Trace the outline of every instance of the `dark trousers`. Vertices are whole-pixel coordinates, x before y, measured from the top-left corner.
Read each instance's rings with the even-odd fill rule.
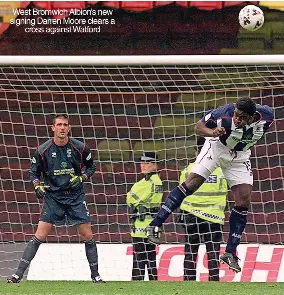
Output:
[[[185,214],[185,223],[184,227],[185,231],[185,248],[184,271],[184,280],[196,280],[196,263],[198,252],[199,247],[202,242],[202,236],[205,243],[208,261],[209,281],[219,281],[219,264],[220,245],[222,238],[222,225],[217,223],[213,223],[209,222],[190,214]]]
[[[148,273],[149,277],[149,280],[157,280],[157,276],[156,255],[156,249],[155,245],[148,243],[148,239],[140,238],[133,237],[133,261],[132,276],[132,280],[144,280],[145,270],[145,266],[147,266]]]

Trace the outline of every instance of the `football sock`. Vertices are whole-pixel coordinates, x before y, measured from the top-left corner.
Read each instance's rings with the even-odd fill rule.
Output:
[[[34,236],[31,239],[28,243],[24,251],[23,255],[21,259],[17,270],[15,274],[19,276],[20,278],[20,280],[23,276],[25,271],[36,254],[37,251],[42,242]]]
[[[246,225],[247,221],[248,208],[239,206],[235,206],[232,210],[230,215],[229,222],[230,229],[229,233],[229,237],[226,248],[226,252],[234,254],[236,254],[236,251],[237,247],[240,243],[241,237]]]
[[[98,268],[98,258],[96,242],[95,241],[93,237],[90,241],[85,241],[85,249],[87,260],[88,260],[91,272],[91,277],[94,278],[99,275]]]
[[[150,226],[156,226],[161,227],[161,226],[172,212],[181,205],[182,202],[186,196],[190,195],[194,192],[190,190],[189,190],[186,185],[184,181],[183,183],[178,186],[175,188],[170,192],[161,208],[153,220],[150,224]]]

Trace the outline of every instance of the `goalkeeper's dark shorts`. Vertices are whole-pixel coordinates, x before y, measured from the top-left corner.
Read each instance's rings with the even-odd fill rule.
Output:
[[[40,220],[49,223],[59,225],[67,224],[69,225],[73,225],[87,223],[91,222],[91,217],[90,217],[86,202],[86,195],[81,192],[77,195],[68,195],[68,201],[65,199],[61,201],[56,194],[46,193],[43,201],[43,205]]]

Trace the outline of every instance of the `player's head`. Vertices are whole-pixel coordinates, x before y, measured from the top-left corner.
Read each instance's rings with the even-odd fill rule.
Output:
[[[54,133],[54,137],[59,139],[63,139],[67,137],[70,130],[69,119],[68,115],[66,114],[59,114],[54,117],[53,122],[52,129]]]
[[[196,154],[197,156],[200,152],[205,142],[205,138],[203,137],[199,137],[201,136],[197,137],[196,146],[194,148],[196,152]]]
[[[140,163],[141,171],[143,174],[147,174],[157,170],[158,166],[157,165],[158,157],[156,153],[152,151],[145,151],[141,157],[140,158]]]
[[[256,113],[256,105],[254,101],[250,98],[239,98],[236,103],[235,108],[233,119],[234,123],[237,128],[241,128],[245,126],[246,124],[250,124],[253,122],[255,113]]]

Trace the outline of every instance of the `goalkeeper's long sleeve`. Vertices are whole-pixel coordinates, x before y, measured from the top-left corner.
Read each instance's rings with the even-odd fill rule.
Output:
[[[92,157],[90,149],[86,146],[85,147],[83,151],[82,156],[83,162],[86,168],[84,174],[85,174],[87,178],[89,178],[95,173],[96,169],[96,165],[93,158]]]
[[[34,184],[36,181],[39,182],[41,177],[41,174],[43,170],[43,164],[39,154],[38,149],[34,152],[34,153],[33,157],[31,161],[31,166],[29,170],[29,177],[32,183]]]

